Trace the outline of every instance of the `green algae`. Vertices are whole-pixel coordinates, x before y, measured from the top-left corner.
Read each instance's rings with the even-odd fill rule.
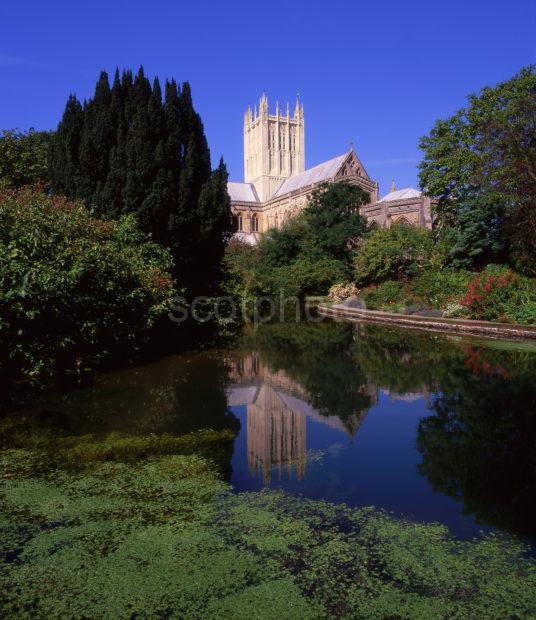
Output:
[[[523,545],[514,539],[492,535],[464,543],[451,537],[445,527],[395,519],[374,509],[358,509],[300,498],[276,491],[234,495],[222,478],[222,462],[215,445],[230,441],[225,432],[208,431],[182,436],[130,437],[118,434],[35,440],[31,446],[12,445],[0,452],[0,609],[3,616],[29,618],[132,618],[136,617],[207,618],[349,618],[526,617],[536,614],[536,570],[534,562],[525,558]]]

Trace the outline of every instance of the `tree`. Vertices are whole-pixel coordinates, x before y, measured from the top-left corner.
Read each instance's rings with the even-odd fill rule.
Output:
[[[352,246],[356,239],[362,235],[366,229],[366,220],[359,212],[360,207],[369,202],[371,196],[360,188],[345,182],[339,182],[332,184],[324,184],[312,192],[308,205],[304,211],[305,219],[308,224],[316,245],[333,258],[349,263]]]
[[[307,295],[325,295],[332,284],[350,278],[351,249],[366,228],[366,221],[359,213],[360,206],[368,201],[368,195],[359,188],[344,182],[334,184],[324,184],[314,191],[306,208],[298,215],[289,219],[281,228],[268,230],[262,237],[254,250],[234,245],[227,258],[227,264],[234,290],[239,290],[248,297],[256,294],[278,296],[282,292],[288,297],[293,296],[301,298]],[[237,279],[241,282],[243,286],[237,285]]]
[[[506,235],[504,226],[506,214],[506,210],[503,201],[493,196],[482,193],[459,208],[458,219],[458,226],[451,231],[443,231],[442,237],[444,238],[451,232],[453,241],[449,254],[450,261],[455,269],[465,269],[480,268],[490,263],[501,263],[508,258],[506,250]]]
[[[487,86],[477,95],[470,95],[468,106],[448,119],[437,121],[429,136],[423,137],[419,144],[425,155],[420,167],[420,183],[426,193],[436,198],[435,216],[440,229],[453,228],[458,235],[453,257],[459,260],[465,252],[465,263],[481,264],[483,257],[500,259],[506,248],[510,248],[511,259],[528,272],[536,273],[536,219],[533,214],[536,207],[536,74],[532,66],[522,70],[511,79],[492,88]],[[477,233],[481,238],[477,252],[471,255],[471,245]],[[467,235],[466,227],[473,228]]]
[[[106,72],[101,73],[92,99],[80,104],[73,94],[69,98],[51,149],[50,166],[53,191],[82,201],[98,215],[115,218],[128,213],[135,215],[143,231],[150,234],[154,240],[170,249],[174,260],[174,277],[192,294],[210,293],[218,286],[219,274],[225,246],[231,234],[230,201],[226,190],[227,174],[223,160],[215,171],[211,172],[210,155],[201,118],[194,108],[189,83],[184,83],[181,89],[174,80],[165,82],[164,97],[157,77],[151,84],[141,67],[134,77],[131,71],[116,72],[111,89]]]
[[[32,129],[26,132],[21,132],[14,130],[4,130],[0,135],[0,187],[20,187],[24,185],[39,183],[46,183],[48,179],[48,170],[47,161],[49,144],[51,137],[51,132],[37,132]]]
[[[402,280],[416,276],[420,273],[430,264],[433,247],[433,241],[431,231],[403,223],[396,224],[389,228],[374,227],[358,246],[354,255],[354,266],[356,279],[359,284],[375,284],[391,279],[398,279]]]

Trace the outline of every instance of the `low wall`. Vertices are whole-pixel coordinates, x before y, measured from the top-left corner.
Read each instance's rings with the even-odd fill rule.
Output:
[[[339,304],[328,306],[320,304],[317,309],[320,315],[329,317],[388,324],[403,327],[430,331],[483,336],[495,338],[520,340],[525,339],[536,339],[536,326],[529,326],[483,321],[434,317],[426,317],[355,308]]]

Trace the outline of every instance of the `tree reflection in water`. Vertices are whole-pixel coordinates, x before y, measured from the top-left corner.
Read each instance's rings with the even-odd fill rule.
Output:
[[[434,399],[432,405],[435,414],[421,420],[418,429],[417,445],[423,459],[418,471],[427,477],[434,490],[445,493],[463,502],[465,512],[473,515],[481,522],[500,527],[517,534],[532,537],[536,535],[535,509],[536,503],[536,355],[465,346],[465,362],[452,369],[450,375],[441,385],[441,392]]]
[[[257,331],[247,330],[235,348],[177,355],[146,366],[106,373],[85,388],[53,395],[40,405],[12,413],[13,427],[6,416],[0,426],[0,445],[23,445],[27,436],[51,437],[118,432],[141,436],[188,433],[203,428],[238,432],[241,424],[230,408],[239,404],[247,405],[248,467],[269,482],[273,468],[290,468],[297,479],[305,475],[308,459],[305,419],[312,419],[354,438],[381,390],[399,399],[424,398],[431,412],[418,423],[416,445],[422,459],[417,471],[426,477],[433,489],[462,502],[466,513],[485,523],[531,537],[536,537],[536,353],[525,346],[478,342],[385,327],[326,321],[319,324],[278,324],[261,326]]]
[[[422,419],[417,428],[417,447],[423,459],[417,470],[426,477],[434,490],[446,494],[463,503],[465,513],[473,515],[478,521],[531,537],[536,535],[534,508],[536,504],[536,354],[527,348],[493,342],[477,343],[463,339],[381,327],[328,322],[321,325],[269,325],[245,337],[242,349],[255,351],[257,364],[274,373],[299,387],[301,401],[305,401],[319,415],[337,417],[351,435],[355,433],[370,407],[377,402],[377,391],[381,389],[400,399],[413,395],[425,397],[433,414]],[[258,436],[250,441],[259,463],[280,463],[286,459],[273,454],[274,438],[266,436],[262,443]],[[295,450],[300,445],[305,450],[304,440],[287,444]],[[268,425],[272,431],[284,433],[284,426]],[[289,460],[298,458],[289,450]],[[300,465],[304,457],[303,453],[298,459]]]

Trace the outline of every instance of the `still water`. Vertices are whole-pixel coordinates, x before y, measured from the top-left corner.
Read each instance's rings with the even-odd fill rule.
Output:
[[[72,435],[118,431],[139,434],[183,433],[203,428],[230,429],[237,433],[227,477],[236,492],[272,487],[309,497],[360,506],[372,505],[415,520],[444,522],[457,537],[465,538],[493,529],[511,532],[533,542],[536,538],[536,349],[534,345],[480,341],[327,320],[319,324],[277,324],[246,331],[231,348],[181,354],[132,369],[111,372],[97,377],[90,386],[51,396],[25,412],[15,412],[35,418],[41,428]]]

